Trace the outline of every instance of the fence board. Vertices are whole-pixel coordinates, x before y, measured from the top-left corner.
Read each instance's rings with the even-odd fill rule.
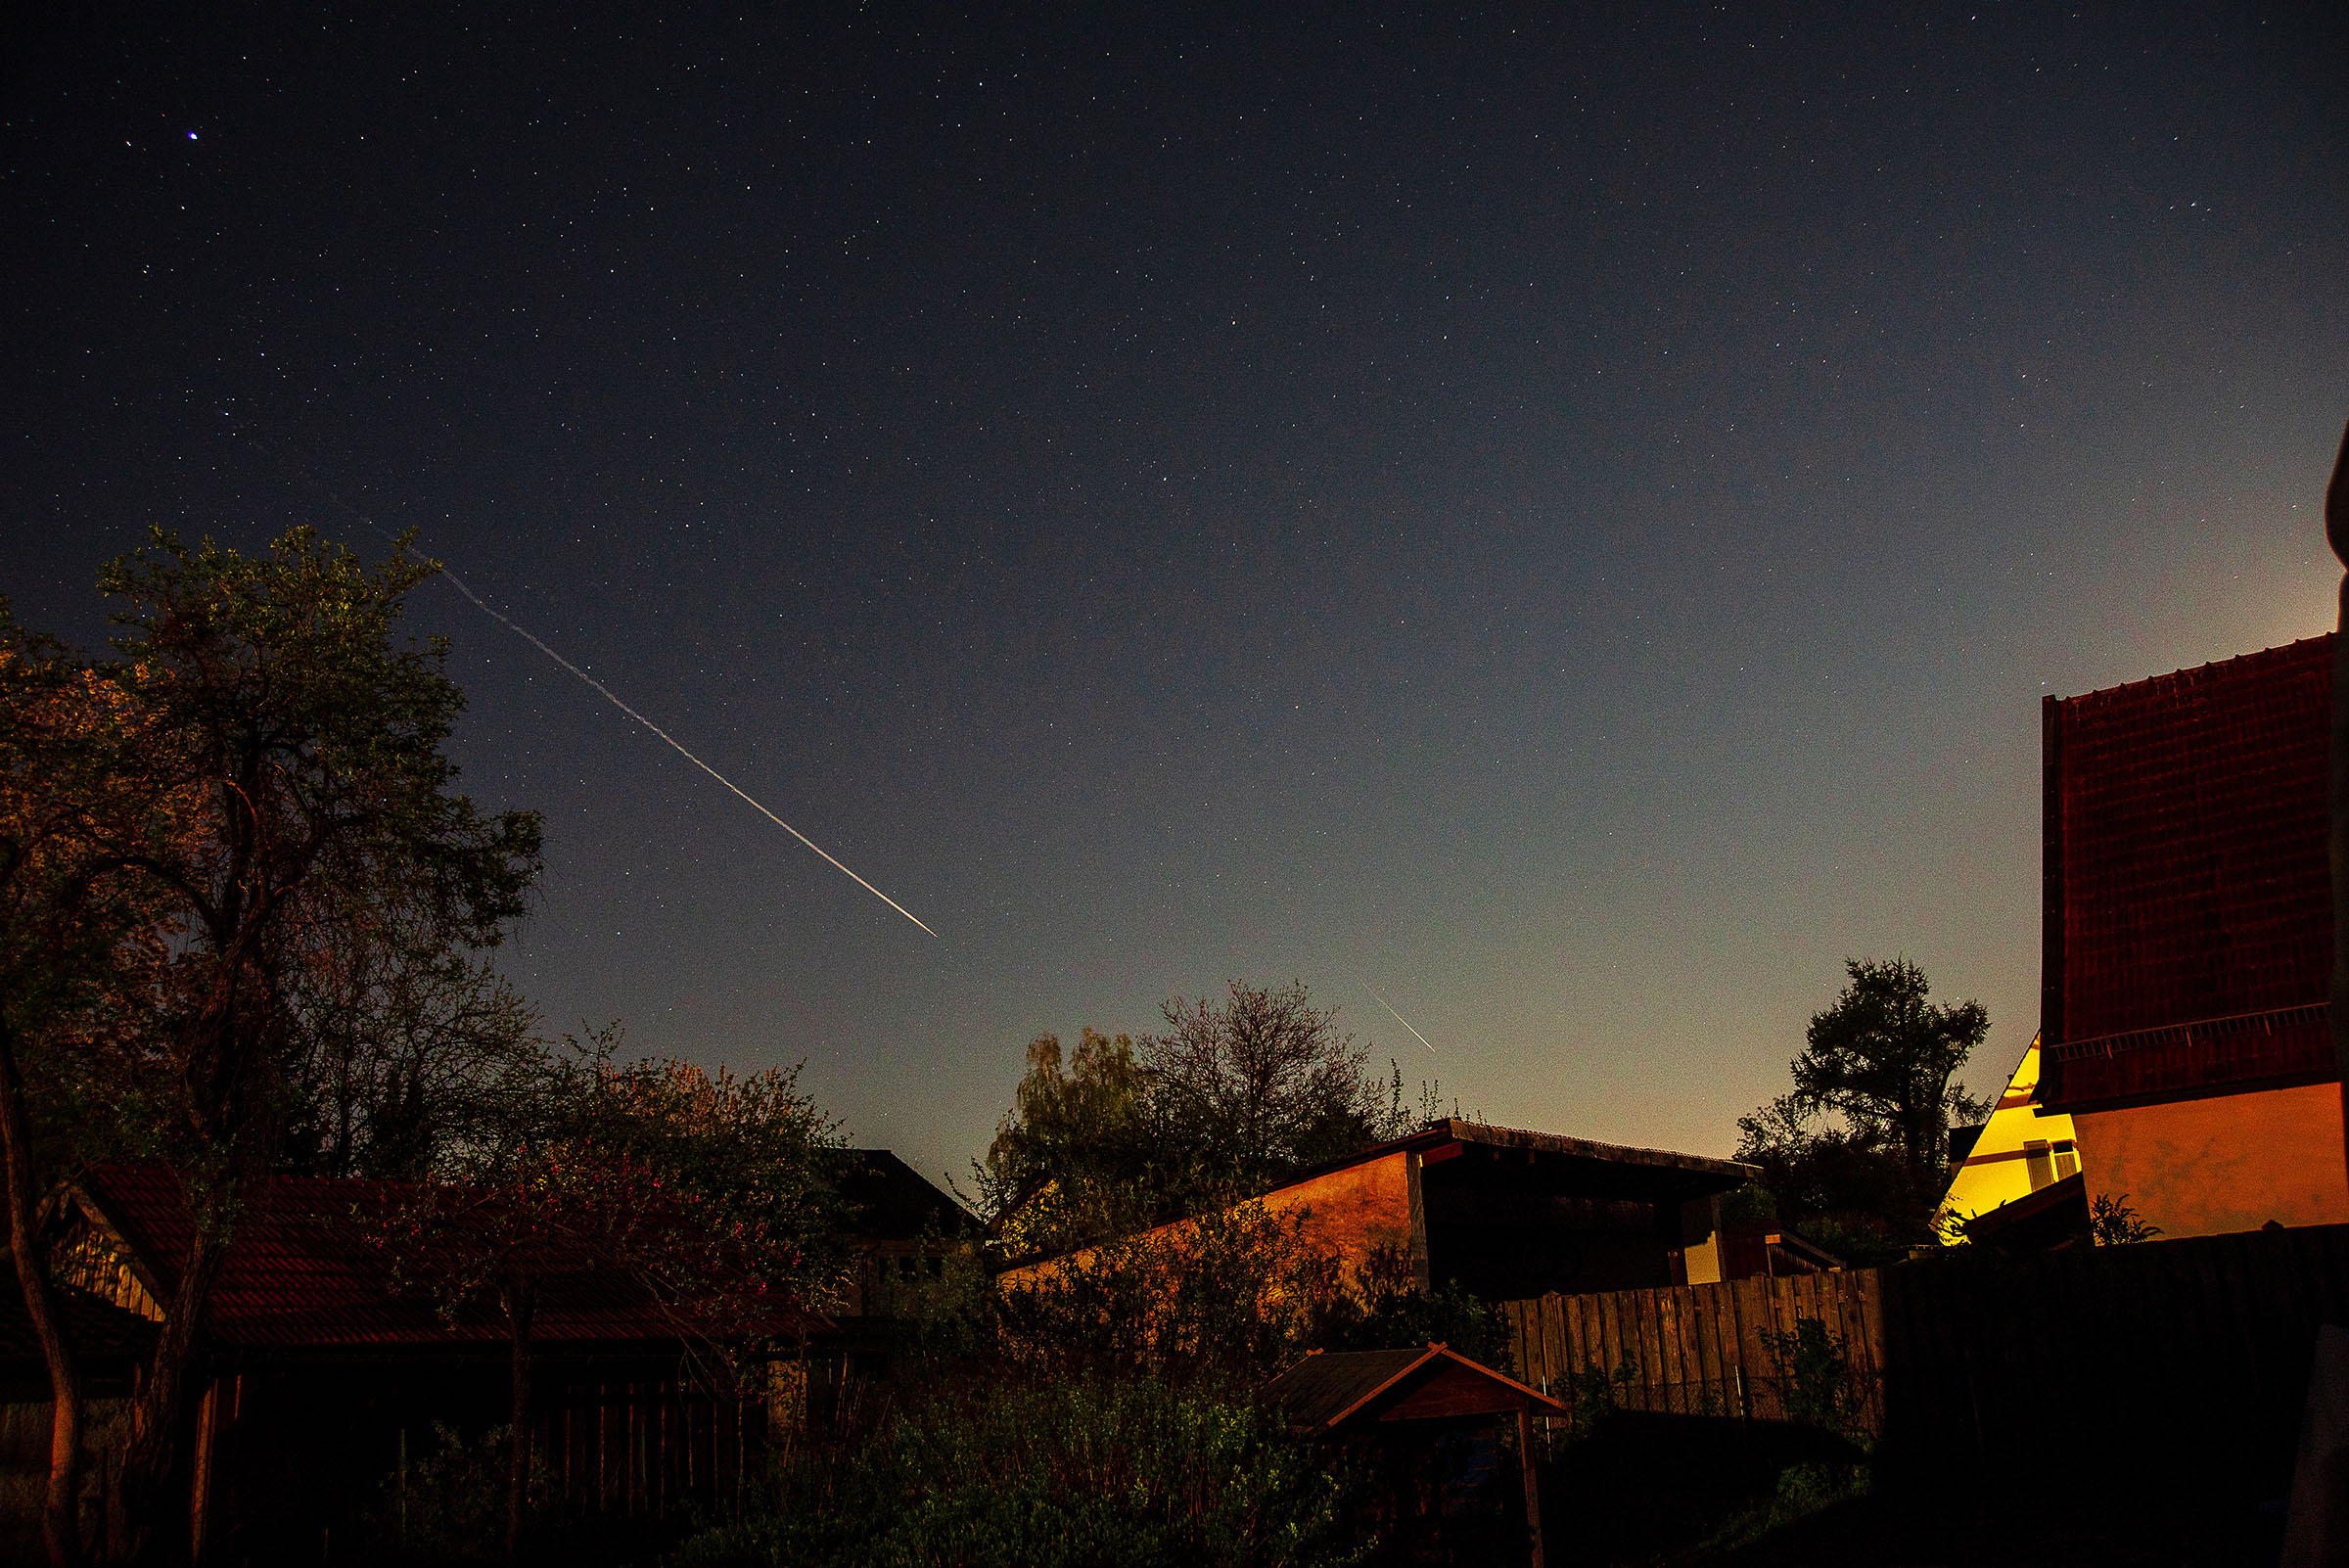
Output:
[[[1584,1370],[1632,1374],[1615,1398],[1634,1408],[1782,1418],[1786,1384],[1775,1347],[1811,1317],[1840,1338],[1864,1422],[1885,1441],[1885,1453],[1933,1462],[1981,1459],[2004,1451],[2012,1432],[2041,1429],[2058,1412],[2077,1445],[2094,1438],[2112,1453],[2197,1453],[2230,1442],[2245,1463],[2288,1454],[2296,1413],[2318,1323],[2349,1319],[2349,1226],[2322,1226],[2074,1251],[2020,1260],[1958,1257],[1883,1269],[1534,1299],[1502,1305],[1524,1376],[1571,1404]]]

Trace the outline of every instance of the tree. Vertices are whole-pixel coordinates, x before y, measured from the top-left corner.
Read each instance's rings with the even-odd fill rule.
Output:
[[[1027,1046],[1028,1069],[1015,1091],[1015,1103],[975,1171],[982,1211],[998,1219],[997,1243],[1005,1255],[1017,1257],[1060,1252],[1153,1223],[1171,1182],[1162,1169],[1167,1151],[1155,1135],[1147,1082],[1127,1035],[1111,1038],[1087,1026],[1066,1063],[1058,1037],[1041,1035]]]
[[[817,1168],[819,1152],[839,1145],[836,1126],[796,1086],[796,1071],[770,1070],[743,1080],[677,1061],[614,1064],[615,1034],[607,1032],[542,1063],[530,1092],[501,1100],[504,1117],[480,1124],[439,1172],[450,1179],[412,1186],[369,1217],[371,1236],[390,1262],[396,1287],[428,1297],[448,1318],[484,1304],[500,1314],[511,1345],[508,1552],[518,1560],[524,1549],[530,1466],[530,1372],[535,1314],[549,1285],[585,1273],[625,1276],[675,1333],[705,1376],[723,1387],[735,1379],[734,1353],[836,1295],[849,1270],[834,1200]]]
[[[300,925],[300,957],[289,976],[290,1052],[281,1166],[298,1174],[415,1181],[440,1175],[484,1128],[512,1125],[514,1101],[531,1095],[547,1062],[532,1009],[480,953],[450,945],[427,910],[395,899],[335,899]]]
[[[1377,1140],[1381,1130],[1378,1085],[1362,1074],[1366,1054],[1335,1029],[1335,1009],[1314,1009],[1301,981],[1273,991],[1234,981],[1222,1005],[1170,998],[1162,1009],[1170,1031],[1143,1041],[1144,1062],[1163,1128],[1201,1161],[1198,1182],[1248,1187],[1269,1184],[1315,1163],[1343,1156]]]
[[[1988,1012],[1972,999],[1937,1007],[1929,1001],[1930,985],[1921,970],[1904,958],[1887,961],[1848,960],[1850,983],[1835,1006],[1812,1018],[1806,1050],[1792,1063],[1795,1103],[1807,1110],[1839,1112],[1852,1128],[1879,1135],[1898,1151],[1914,1178],[1935,1185],[1946,1164],[1947,1134],[1953,1116],[1962,1121],[1987,1113],[1988,1106],[1952,1080],[1987,1034]]]
[[[1871,1256],[1894,1256],[1908,1239],[1922,1239],[1923,1218],[1943,1186],[1947,1133],[1952,1118],[1970,1119],[1989,1109],[1952,1079],[1988,1031],[1987,1013],[1973,1000],[1934,1006],[1924,973],[1904,958],[1890,961],[1848,960],[1849,983],[1834,1006],[1812,1018],[1806,1048],[1791,1064],[1793,1090],[1739,1120],[1739,1158],[1762,1167],[1763,1182],[1785,1219],[1813,1222],[1816,1239],[1860,1261]]]
[[[152,545],[110,566],[100,586],[122,601],[117,662],[104,670],[139,717],[138,742],[118,759],[118,786],[159,804],[155,811],[92,835],[92,853],[155,899],[153,934],[168,940],[156,1007],[140,1031],[116,1043],[108,1081],[126,1085],[118,1110],[133,1135],[177,1170],[195,1222],[149,1374],[140,1387],[121,1480],[135,1555],[184,1556],[186,1450],[194,1341],[247,1185],[279,1156],[292,1097],[289,1065],[298,1054],[298,979],[331,911],[370,898],[403,906],[450,947],[492,947],[538,867],[539,822],[530,812],[485,816],[453,788],[455,769],[442,753],[463,697],[441,671],[446,649],[394,637],[404,594],[434,569],[403,556],[374,571],[299,529],[255,559],[208,541],[192,550],[159,530]]]
[[[1389,1086],[1363,1075],[1364,1053],[1335,1028],[1335,1011],[1314,1008],[1302,982],[1272,991],[1234,981],[1222,1004],[1171,997],[1162,1005],[1169,1032],[1135,1040],[1086,1029],[1069,1059],[1053,1035],[1033,1040],[1014,1104],[976,1173],[982,1208],[996,1228],[999,1250],[1013,1257],[1068,1251],[1177,1217],[1196,1215],[1276,1184],[1304,1169],[1418,1126],[1403,1106],[1400,1069]],[[1433,1091],[1422,1094],[1422,1110],[1432,1114]]]
[[[0,599],[0,1162],[14,1272],[50,1384],[53,1413],[50,1473],[41,1516],[45,1547],[53,1564],[78,1557],[77,1499],[83,1400],[78,1370],[62,1332],[34,1216],[76,1164],[107,1146],[106,1097],[90,1074],[88,1043],[143,1012],[163,953],[155,892],[127,873],[115,844],[146,830],[168,831],[170,814],[125,760],[146,739],[143,715],[118,683],[79,665],[54,640],[21,631]]]

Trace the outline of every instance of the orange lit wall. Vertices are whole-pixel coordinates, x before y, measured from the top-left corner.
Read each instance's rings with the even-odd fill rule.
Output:
[[[2122,1197],[2168,1238],[2258,1229],[2272,1219],[2287,1226],[2349,1222],[2349,1172],[2345,1172],[2340,1085],[2321,1084],[2073,1114],[2082,1164],[2090,1194]]]
[[[1402,1150],[1286,1186],[1266,1195],[1263,1202],[1268,1212],[1285,1215],[1306,1210],[1305,1231],[1320,1253],[1353,1265],[1377,1248],[1408,1249],[1411,1236],[1409,1163],[1418,1156]]]
[[[1268,1213],[1282,1217],[1304,1213],[1303,1233],[1320,1255],[1338,1259],[1349,1270],[1380,1247],[1422,1255],[1424,1243],[1414,1249],[1410,1190],[1416,1153],[1401,1150],[1276,1189],[1258,1200]],[[1001,1283],[1014,1287],[1051,1275],[1064,1260],[1051,1259],[1010,1270],[1001,1276]],[[1181,1221],[1158,1228],[1150,1234],[1164,1236],[1187,1230],[1191,1222]],[[1070,1255],[1081,1262],[1091,1259],[1091,1248]]]

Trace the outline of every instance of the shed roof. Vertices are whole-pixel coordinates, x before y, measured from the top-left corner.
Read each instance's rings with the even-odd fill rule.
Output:
[[[1492,1368],[1451,1352],[1440,1342],[1422,1348],[1313,1354],[1284,1372],[1264,1389],[1265,1400],[1280,1407],[1292,1428],[1307,1436],[1322,1436],[1368,1423],[1503,1413],[1532,1408],[1537,1413],[1565,1415],[1565,1407],[1549,1397]]]
[[[237,1347],[286,1349],[478,1345],[484,1349],[506,1342],[508,1330],[492,1305],[475,1300],[445,1317],[431,1299],[398,1289],[389,1257],[367,1238],[367,1220],[421,1190],[413,1184],[270,1176],[252,1187],[249,1210],[233,1233],[208,1302],[206,1331],[218,1342]],[[142,1284],[159,1303],[170,1302],[192,1230],[190,1214],[177,1176],[161,1165],[99,1166],[86,1175],[75,1195],[82,1212],[115,1241]],[[633,1272],[577,1252],[541,1274],[532,1325],[532,1340],[548,1345],[679,1340],[681,1320]],[[828,1326],[822,1317],[779,1306],[759,1319],[760,1332],[789,1335]]]
[[[1284,1187],[1407,1149],[1427,1155],[1453,1145],[1496,1151],[1522,1151],[1560,1172],[1568,1185],[1588,1196],[1654,1201],[1666,1197],[1683,1198],[1729,1190],[1757,1177],[1759,1168],[1733,1161],[1659,1149],[1616,1145],[1551,1133],[1497,1127],[1456,1118],[1445,1118],[1402,1138],[1374,1145],[1302,1173]]]

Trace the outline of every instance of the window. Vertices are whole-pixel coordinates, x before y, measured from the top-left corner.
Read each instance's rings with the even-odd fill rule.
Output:
[[[2030,1141],[2024,1145],[2029,1183],[2034,1192],[2055,1180],[2050,1145],[2045,1141]]]
[[[2057,1180],[2077,1174],[2080,1169],[2080,1163],[2075,1144],[2072,1140],[2057,1140],[2052,1146],[2054,1175]]]

